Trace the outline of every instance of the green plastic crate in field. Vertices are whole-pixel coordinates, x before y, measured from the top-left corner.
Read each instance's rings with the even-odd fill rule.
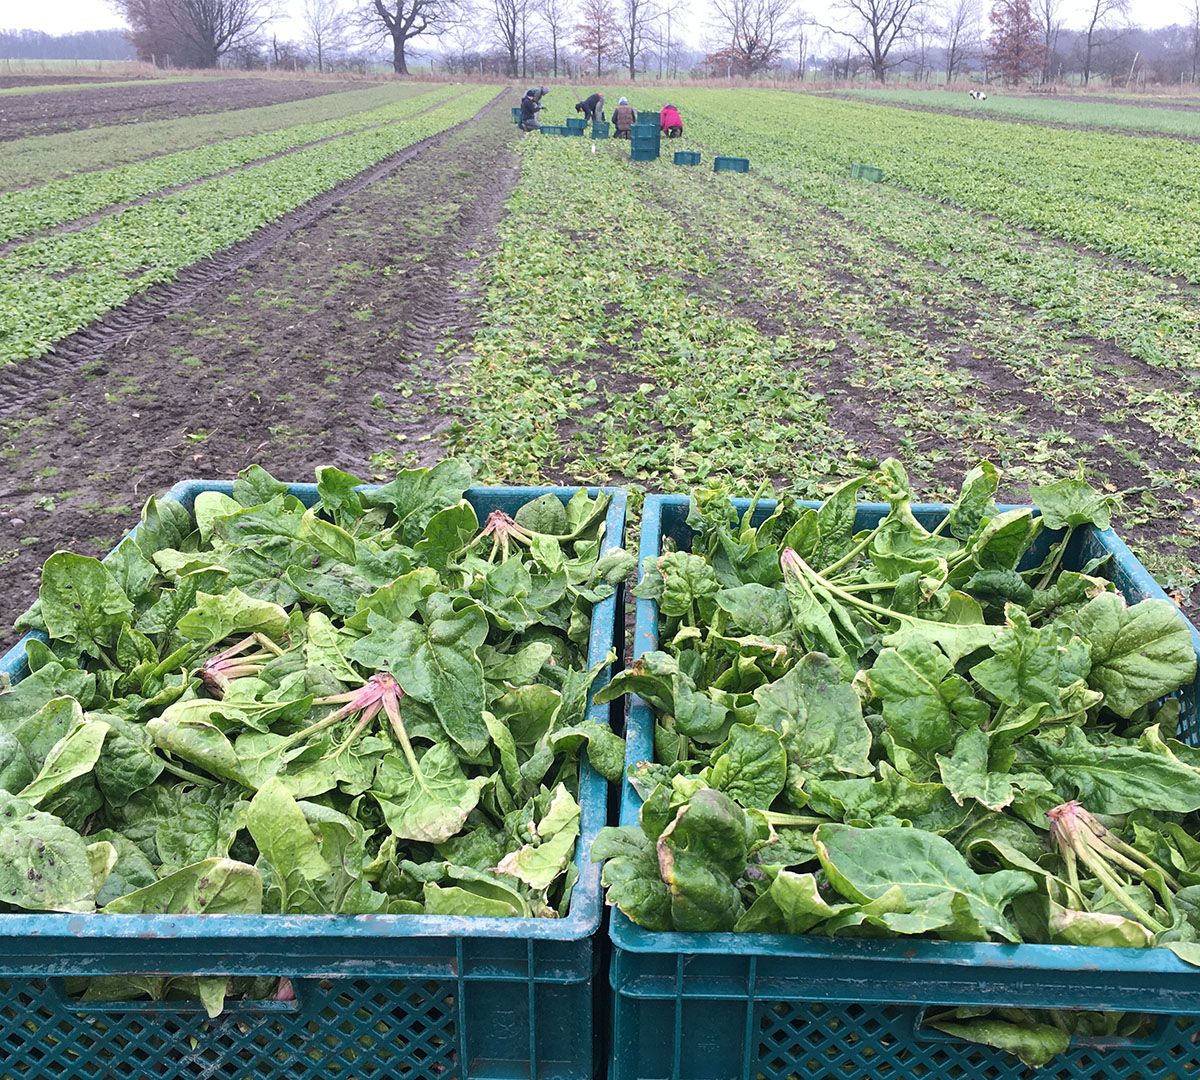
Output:
[[[880,182],[883,178],[883,172],[881,168],[856,162],[851,164],[851,177],[855,179],[860,179],[875,182]]]

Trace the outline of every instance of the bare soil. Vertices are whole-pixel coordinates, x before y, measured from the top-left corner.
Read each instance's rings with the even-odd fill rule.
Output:
[[[45,94],[29,94],[0,99],[0,141],[86,128],[264,106],[330,94],[353,87],[360,88],[367,84],[308,80],[273,80],[246,78],[215,78],[188,82],[165,82],[149,80],[142,84],[107,87],[97,86]]]
[[[74,75],[54,74],[32,75],[28,74],[0,74],[0,90],[28,86],[65,85],[120,82],[125,82],[142,77],[123,75],[81,74]],[[149,81],[154,76],[144,76]]]
[[[15,383],[16,373],[0,372],[0,398],[15,403],[0,416],[0,557],[6,588],[0,592],[0,626],[7,627],[35,596],[42,563],[57,548],[100,555],[133,525],[144,498],[188,477],[228,477],[257,462],[286,480],[311,480],[313,467],[328,463],[366,478],[394,469],[397,462],[429,463],[444,455],[440,437],[450,420],[437,413],[433,388],[451,376],[456,350],[438,349],[447,340],[471,334],[473,274],[492,238],[518,171],[511,147],[517,134],[502,95],[476,118],[365,174],[360,183],[265,230],[258,245],[202,268],[175,293],[144,299],[67,342],[37,373]]]

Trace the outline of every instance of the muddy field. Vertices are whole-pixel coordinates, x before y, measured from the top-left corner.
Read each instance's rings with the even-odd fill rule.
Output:
[[[425,405],[425,391],[445,378],[446,361],[434,351],[447,329],[468,325],[474,252],[485,250],[517,173],[509,148],[517,135],[503,97],[474,121],[407,151],[373,171],[374,181],[317,209],[286,218],[244,251],[203,264],[155,300],[171,303],[170,312],[144,329],[128,332],[119,315],[110,320],[120,335],[97,328],[62,344],[59,354],[24,375],[0,371],[0,400],[12,403],[0,413],[0,557],[6,588],[0,592],[0,623],[5,629],[36,593],[41,564],[57,548],[101,555],[133,524],[143,499],[185,477],[228,477],[255,461],[289,480],[311,481],[316,464],[332,464],[363,476],[377,471],[371,456],[418,447],[424,462],[442,457],[438,434],[445,424]],[[16,640],[6,628],[0,644]]]
[[[44,94],[16,95],[0,99],[0,141],[114,124],[122,124],[269,105],[325,95],[366,83],[225,78],[185,82],[148,82],[133,86],[95,87]]]
[[[98,84],[131,81],[130,76],[124,75],[84,74],[7,74],[0,72],[0,90],[18,87],[37,86],[88,84]]]

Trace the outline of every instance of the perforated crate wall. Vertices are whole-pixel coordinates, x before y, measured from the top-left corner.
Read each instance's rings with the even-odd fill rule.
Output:
[[[457,1077],[558,1077],[579,1075],[574,1047],[591,1047],[589,983],[555,984],[348,978],[294,980],[295,1001],[232,1002],[219,1017],[210,1020],[200,1004],[151,1002],[108,1003],[71,1000],[57,979],[0,979],[0,1075],[6,1080],[140,1080],[201,1077],[214,1080],[446,1080]],[[552,1027],[535,1040],[539,1020]]]
[[[837,1080],[1184,1080],[1200,1076],[1200,1021],[1192,1017],[1163,1018],[1148,1037],[1079,1043],[1036,1071],[1001,1050],[962,1041],[919,1026],[923,1009],[912,1005],[689,998],[638,999],[633,1010],[618,1000],[618,1046],[609,1080]]]

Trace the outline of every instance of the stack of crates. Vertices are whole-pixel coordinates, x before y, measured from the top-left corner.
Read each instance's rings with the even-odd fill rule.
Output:
[[[630,158],[634,161],[646,161],[657,160],[660,154],[661,140],[661,132],[657,122],[647,123],[639,121],[633,124],[631,131],[631,145]]]

